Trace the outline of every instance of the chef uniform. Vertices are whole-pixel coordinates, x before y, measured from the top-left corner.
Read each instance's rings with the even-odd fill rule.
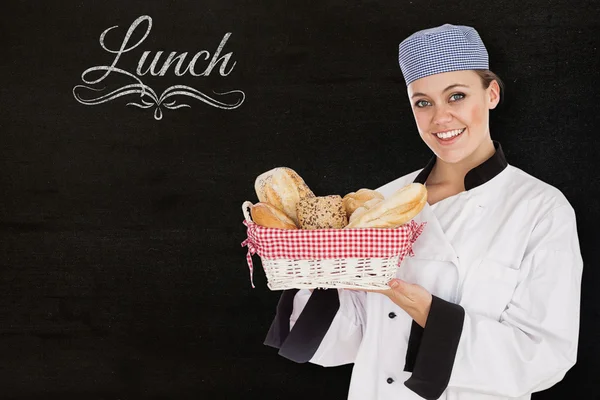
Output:
[[[275,317],[264,344],[280,349],[279,354],[294,361],[333,366],[354,363],[348,400],[445,399],[449,400],[530,399],[531,393],[549,388],[560,380],[575,363],[577,354],[582,264],[574,210],[560,190],[507,163],[500,142],[494,141],[495,154],[468,172],[464,179],[465,191],[425,207],[414,219],[419,223],[426,222],[423,232],[413,245],[414,257],[405,257],[397,273],[398,278],[423,287],[432,294],[433,299],[425,328],[421,328],[408,314],[383,294],[339,289],[317,290],[287,290],[282,293]],[[446,25],[415,33],[400,44],[400,64],[407,82],[435,73],[465,69],[487,69],[487,51],[473,27]],[[386,197],[411,182],[425,183],[436,161],[435,155],[425,167],[403,176],[376,189]]]

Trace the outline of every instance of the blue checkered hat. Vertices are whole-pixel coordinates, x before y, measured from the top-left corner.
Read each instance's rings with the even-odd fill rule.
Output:
[[[440,26],[416,32],[401,42],[399,46],[399,63],[407,86],[412,82],[423,77],[439,73],[461,70],[482,69],[489,69],[489,60],[487,51],[478,33],[473,27],[445,24]]]

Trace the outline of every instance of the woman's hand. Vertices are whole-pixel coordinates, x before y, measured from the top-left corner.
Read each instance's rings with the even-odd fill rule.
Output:
[[[364,290],[370,292],[380,293],[386,296],[410,315],[417,324],[424,328],[425,327],[432,300],[432,296],[427,290],[420,286],[415,284],[411,284],[399,279],[395,278],[388,283],[389,289]]]

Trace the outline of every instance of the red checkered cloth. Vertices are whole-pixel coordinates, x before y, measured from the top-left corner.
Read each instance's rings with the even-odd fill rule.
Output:
[[[261,258],[272,259],[309,260],[345,258],[386,258],[400,254],[413,256],[412,245],[421,233],[426,222],[419,224],[413,220],[406,224],[397,228],[364,228],[342,229],[320,229],[314,230],[269,228],[258,225],[251,221],[244,220],[243,224],[247,226],[247,239],[240,244],[248,247],[247,258],[252,285],[254,289],[252,255],[258,253]]]

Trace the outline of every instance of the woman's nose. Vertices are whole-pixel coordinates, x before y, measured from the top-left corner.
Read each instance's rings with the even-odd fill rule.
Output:
[[[435,109],[435,115],[434,113],[433,121],[435,124],[442,125],[446,124],[452,120],[452,116],[450,112],[449,107],[443,106],[436,106]]]

